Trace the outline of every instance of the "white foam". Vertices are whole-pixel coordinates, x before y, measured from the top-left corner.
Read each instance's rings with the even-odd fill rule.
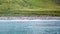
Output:
[[[1,21],[60,21],[60,20],[0,20]]]

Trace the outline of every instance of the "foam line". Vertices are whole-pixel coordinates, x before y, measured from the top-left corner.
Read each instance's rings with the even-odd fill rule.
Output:
[[[1,21],[60,21],[60,20],[0,20]]]

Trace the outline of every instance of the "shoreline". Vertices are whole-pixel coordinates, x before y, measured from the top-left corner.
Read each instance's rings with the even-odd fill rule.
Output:
[[[6,16],[3,17],[4,16],[0,17],[0,20],[60,20],[60,17],[56,17],[48,16],[10,16],[6,17]]]

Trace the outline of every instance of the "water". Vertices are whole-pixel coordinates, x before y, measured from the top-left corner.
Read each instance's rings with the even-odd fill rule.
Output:
[[[60,21],[12,21],[8,20],[10,21],[0,21],[0,34],[60,34]]]

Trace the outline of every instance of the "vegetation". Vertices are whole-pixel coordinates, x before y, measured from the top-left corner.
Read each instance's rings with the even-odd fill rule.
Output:
[[[40,15],[38,16],[43,15],[47,15],[56,16],[60,16],[60,6],[55,3],[51,0],[0,0],[0,16],[15,16],[28,15]]]

